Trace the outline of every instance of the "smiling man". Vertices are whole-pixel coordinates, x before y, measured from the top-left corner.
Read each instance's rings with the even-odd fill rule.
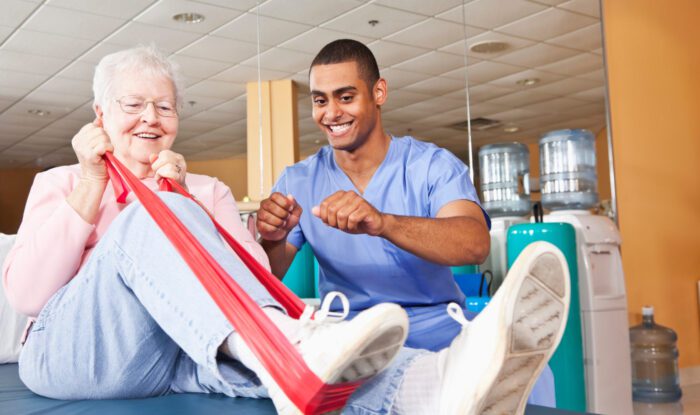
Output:
[[[312,157],[285,170],[270,197],[261,203],[257,225],[276,276],[283,277],[296,253],[305,242],[309,243],[320,264],[319,290],[323,293],[335,290],[344,292],[349,298],[352,312],[356,312],[381,302],[392,302],[402,305],[412,318],[407,346],[436,350],[446,347],[462,327],[446,314],[445,308],[450,301],[464,304],[464,296],[454,282],[449,266],[481,263],[489,252],[488,218],[481,208],[465,165],[448,151],[410,137],[397,138],[387,134],[382,126],[381,109],[388,97],[387,82],[380,77],[375,58],[366,46],[353,40],[337,40],[324,47],[311,64],[310,83],[314,120],[330,143]]]
[[[408,313],[410,324],[406,346],[435,351],[447,348],[463,327],[445,311],[449,302],[465,305],[465,297],[456,284],[449,266],[483,263],[490,250],[489,219],[481,207],[466,166],[449,151],[411,137],[395,137],[386,133],[382,125],[381,109],[388,97],[387,81],[380,76],[374,55],[363,43],[342,38],[328,44],[320,51],[311,64],[309,76],[314,120],[329,142],[314,155],[286,169],[277,182],[270,197],[261,202],[257,218],[257,227],[275,275],[282,279],[303,243],[309,243],[319,263],[319,291],[322,296],[331,291],[342,291],[349,299],[351,316],[378,303],[389,302],[400,304]],[[529,403],[554,406],[553,378],[548,368],[535,386]],[[468,318],[474,317],[463,308]]]

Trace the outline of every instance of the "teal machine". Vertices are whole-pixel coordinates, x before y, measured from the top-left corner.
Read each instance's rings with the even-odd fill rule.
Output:
[[[318,298],[316,263],[312,250],[308,244],[304,244],[301,250],[298,251],[293,261],[283,279],[282,282],[300,298],[305,299],[314,298]]]
[[[583,355],[583,348],[580,311],[577,257],[576,232],[572,225],[564,223],[526,223],[509,226],[507,240],[507,251],[508,269],[512,265],[522,250],[531,243],[537,241],[545,241],[551,243],[559,248],[565,256],[569,269],[571,281],[571,302],[565,331],[558,347],[549,362],[551,368],[554,374],[557,408],[580,412],[586,412],[586,398]]]

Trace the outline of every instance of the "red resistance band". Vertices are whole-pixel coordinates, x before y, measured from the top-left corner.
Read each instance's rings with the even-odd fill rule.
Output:
[[[349,397],[363,382],[325,384],[310,370],[297,350],[252,299],[227,273],[206,250],[162,200],[139,180],[110,153],[106,153],[104,157],[118,203],[125,203],[130,188],[180,254],[229,321],[291,401],[306,414],[317,414],[342,408]],[[299,318],[304,308],[304,303],[272,274],[255,260],[207,211],[218,230],[243,262],[277,301],[285,307],[292,318]],[[200,203],[175,181],[164,179],[160,184],[161,190],[174,191]]]

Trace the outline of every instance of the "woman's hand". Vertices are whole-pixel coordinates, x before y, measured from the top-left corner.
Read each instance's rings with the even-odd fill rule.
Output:
[[[156,181],[162,178],[167,178],[175,180],[187,190],[186,181],[185,183],[187,165],[183,156],[170,150],[164,150],[157,154],[151,154],[150,157],[151,167],[155,174]]]
[[[100,119],[96,119],[91,123],[84,125],[72,139],[72,146],[78,159],[81,169],[81,179],[90,182],[107,183],[108,177],[105,163],[102,157],[107,151],[112,152],[114,149],[108,136],[102,127],[102,123]]]

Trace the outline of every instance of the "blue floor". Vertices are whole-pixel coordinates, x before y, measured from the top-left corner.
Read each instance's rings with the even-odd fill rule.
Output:
[[[230,398],[217,394],[177,394],[145,399],[123,400],[61,401],[41,397],[28,390],[19,379],[16,364],[0,365],[0,413],[18,415],[42,414],[55,415],[91,414],[108,415],[155,414],[182,415],[193,414],[202,415],[230,413],[252,415],[275,414],[274,407],[269,399]],[[527,406],[526,415],[564,415],[573,413],[553,409],[531,406]]]

